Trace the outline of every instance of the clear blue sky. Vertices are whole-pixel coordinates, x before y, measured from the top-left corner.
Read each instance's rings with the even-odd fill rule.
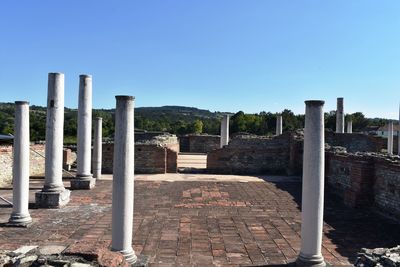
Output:
[[[84,73],[93,75],[93,103],[95,108],[110,108],[115,106],[114,94],[136,95],[136,106],[186,105],[217,111],[242,111],[251,113],[263,111],[276,112],[288,108],[297,113],[304,113],[304,99],[322,99],[326,101],[326,111],[335,109],[336,97],[345,97],[345,112],[363,111],[369,117],[382,117],[397,118],[400,93],[400,0],[386,1],[353,0],[323,1],[262,0],[257,1],[213,0],[106,1],[96,0],[77,0],[59,1],[49,0],[31,1],[3,0],[0,4],[0,102],[20,100],[27,100],[36,105],[46,105],[47,72],[64,72],[66,77],[66,107],[77,107],[78,75]]]

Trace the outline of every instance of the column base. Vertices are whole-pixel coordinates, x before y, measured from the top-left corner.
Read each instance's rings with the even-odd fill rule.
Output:
[[[24,215],[20,214],[12,213],[8,222],[6,225],[6,226],[15,227],[27,227],[32,223],[32,219],[30,215],[28,214]]]
[[[100,180],[101,180],[101,174],[102,176],[101,170],[97,171],[93,171],[93,178]]]
[[[132,265],[130,266],[137,267],[147,267],[149,263],[150,259],[148,256],[142,255],[138,255],[137,258],[136,262]]]
[[[303,255],[300,251],[300,254],[297,259],[296,262],[296,266],[301,267],[323,267],[327,266],[326,261],[325,263],[324,258],[320,255],[309,256]]]
[[[81,176],[77,176],[77,177],[73,179],[70,182],[72,191],[73,190],[88,190],[92,189],[95,185],[96,179],[95,179],[91,176],[87,176],[83,177]]]
[[[60,208],[66,205],[70,200],[70,190],[64,189],[63,191],[55,192],[40,191],[35,193],[35,198],[36,206],[40,208]]]
[[[136,263],[138,258],[137,257],[135,254],[134,250],[132,248],[129,250],[117,251],[119,252],[123,255],[126,261],[132,266]]]

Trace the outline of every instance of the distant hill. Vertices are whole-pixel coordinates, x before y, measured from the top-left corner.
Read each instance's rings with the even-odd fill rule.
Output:
[[[193,131],[193,125],[196,120],[201,120],[203,124],[202,130],[213,134],[217,134],[219,130],[219,121],[222,117],[223,112],[211,112],[207,110],[192,107],[176,106],[163,106],[161,107],[143,107],[135,108],[135,128],[151,131],[167,131],[172,133],[181,134],[189,133]],[[45,136],[46,107],[33,105],[30,108],[31,140],[43,140]],[[0,134],[4,134],[13,133],[14,117],[14,103],[0,103]],[[76,138],[77,122],[77,109],[72,109],[65,107],[65,114],[64,131],[65,139],[74,142]],[[115,109],[93,109],[93,117],[103,117],[103,136],[112,136],[114,129],[114,115]]]
[[[135,129],[151,131],[163,131],[178,134],[198,133],[219,134],[220,126],[220,121],[224,112],[211,112],[207,110],[192,107],[178,106],[164,106],[160,107],[143,107],[135,108]],[[258,114],[246,114],[239,110],[236,114],[231,114],[230,125],[230,133],[245,132],[261,135],[271,135],[275,133],[276,121],[276,113],[266,112],[261,112]],[[45,140],[46,107],[32,105],[30,108],[30,133],[32,141]],[[75,143],[77,131],[77,109],[65,108],[64,121],[64,143]],[[0,103],[0,134],[6,134],[13,133],[14,121],[14,103]],[[368,126],[381,126],[387,123],[387,120],[378,118],[372,119],[365,118],[361,112],[346,115],[346,120],[351,117],[353,124],[353,132],[359,131]],[[114,133],[114,115],[115,109],[93,109],[93,117],[103,117],[103,137],[112,137]],[[296,115],[291,111],[286,109],[281,113],[283,117],[283,127],[284,131],[298,129],[304,127],[304,115]],[[326,129],[334,130],[336,122],[336,116],[334,111],[325,113],[325,125]]]
[[[160,107],[145,107],[135,108],[135,114],[138,116],[148,117],[163,116],[171,116],[175,118],[185,118],[189,117],[194,118],[200,118],[209,119],[222,118],[222,112],[210,112],[209,110],[199,109],[194,107],[176,106],[162,106]]]

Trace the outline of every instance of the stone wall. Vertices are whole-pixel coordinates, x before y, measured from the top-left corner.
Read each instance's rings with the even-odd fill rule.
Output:
[[[296,162],[301,158],[302,144],[301,139],[295,142],[290,141],[295,139],[293,133],[285,133],[282,135],[272,138],[250,135],[238,135],[233,138],[228,145],[223,148],[212,151],[208,153],[207,162],[207,170],[211,173],[240,174],[291,174],[298,173],[300,165]]]
[[[380,152],[387,149],[387,139],[382,137],[367,135],[359,133],[354,133],[350,134],[346,133],[340,134],[328,131],[325,131],[325,142],[333,146],[338,146],[345,147],[348,152]],[[397,152],[397,136],[394,139],[394,151]]]
[[[167,164],[166,168],[166,172],[169,173],[176,173],[177,171],[177,170],[178,152],[174,150],[167,147],[166,150],[167,155],[167,160],[166,164]],[[179,149],[179,146],[178,147]]]
[[[112,143],[103,143],[102,146],[102,173],[109,174],[113,173],[113,162],[114,144]]]
[[[374,209],[387,216],[400,218],[400,158],[396,156],[389,156],[384,154],[372,153],[352,153],[340,152],[340,153],[328,151],[326,154],[326,177],[327,189],[334,192],[342,198],[344,203],[349,206],[358,208],[373,207]]]
[[[170,172],[175,173],[177,170],[177,155],[179,151],[179,145],[176,135],[163,134],[154,137],[151,139],[143,139],[139,142],[135,142],[135,173],[147,173],[149,174]],[[103,143],[102,164],[102,173],[113,173],[113,161],[114,143]]]
[[[146,131],[135,131],[135,142],[140,142],[149,141],[157,137],[158,136],[169,135],[169,134],[165,132],[161,132],[151,131],[150,132]]]
[[[0,148],[0,186],[10,184],[12,180],[12,174],[13,158],[12,145],[1,145]],[[32,176],[39,175],[43,175],[45,171],[45,161],[43,157],[32,151],[30,151],[30,175]],[[30,146],[32,147],[30,148],[42,155],[46,154],[45,153],[45,148],[44,144],[35,144]]]
[[[135,144],[135,173],[146,173],[150,174],[159,173],[166,173],[167,169],[167,149],[159,145],[155,145]]]
[[[374,186],[374,198],[375,202],[374,204],[378,210],[388,215],[396,217],[400,219],[400,159],[396,161],[387,160],[379,158],[375,160],[375,170],[374,174],[376,180]]]
[[[202,153],[207,153],[216,149],[219,149],[220,145],[220,136],[218,135],[196,135],[195,134],[191,135],[179,136],[179,140],[181,148],[181,152]]]

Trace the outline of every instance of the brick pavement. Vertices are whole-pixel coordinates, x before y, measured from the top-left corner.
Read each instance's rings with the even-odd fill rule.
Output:
[[[284,264],[295,260],[300,248],[300,221],[299,202],[301,190],[301,182],[276,182],[254,181],[247,182],[227,181],[195,181],[190,181],[135,181],[135,196],[134,233],[133,242],[136,253],[150,256],[151,266],[241,266]],[[92,191],[73,191],[71,201],[66,207],[58,210],[34,209],[30,210],[34,223],[28,228],[12,228],[0,227],[0,249],[14,249],[22,245],[34,244],[39,245],[47,244],[72,245],[79,241],[102,244],[111,242],[111,181],[99,181]],[[326,202],[323,244],[322,252],[327,261],[335,265],[345,265],[354,261],[354,255],[363,247],[390,247],[400,243],[399,225],[368,212],[346,208],[334,197],[328,195]],[[0,204],[0,222],[7,222],[12,209]],[[33,192],[41,188],[42,180],[31,180],[31,201],[33,202]],[[11,198],[11,190],[3,189],[0,193],[3,197]]]

